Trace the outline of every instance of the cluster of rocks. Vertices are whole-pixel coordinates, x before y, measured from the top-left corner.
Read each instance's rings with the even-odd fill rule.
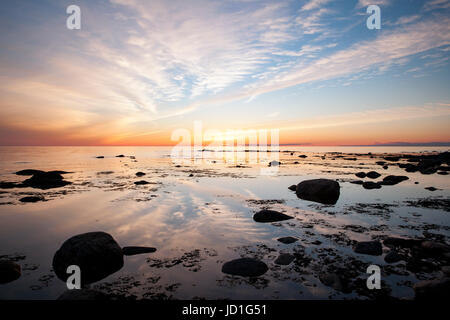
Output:
[[[17,188],[24,188],[28,187],[41,189],[45,190],[46,189],[59,188],[71,184],[71,182],[64,180],[63,175],[71,172],[63,171],[44,171],[31,169],[27,169],[16,172],[16,175],[23,176],[32,176],[20,183],[14,182],[0,182],[0,188],[4,189]]]
[[[382,181],[375,182],[373,181],[367,181],[357,180],[351,181],[351,183],[356,184],[362,185],[364,187],[363,188],[371,190],[372,189],[379,189],[383,186],[390,186],[395,185],[403,181],[410,179],[406,176],[396,175],[388,175],[382,179]],[[374,171],[372,171],[368,173],[360,172],[355,174],[356,176],[361,178],[368,177],[372,179],[375,179],[381,176],[380,174]]]

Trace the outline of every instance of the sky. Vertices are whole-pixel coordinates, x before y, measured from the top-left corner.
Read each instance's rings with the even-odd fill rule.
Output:
[[[193,131],[195,122],[200,121],[204,130],[237,131],[235,137],[250,130],[279,130],[280,144],[333,145],[363,145],[398,142],[418,143],[435,142],[450,142],[450,0],[312,0],[272,1],[241,0],[201,1],[110,0],[88,1],[15,0],[0,4],[0,145],[175,145],[172,135],[178,129]],[[73,3],[81,8],[81,30],[68,30],[66,8]],[[366,12],[368,5],[378,5],[381,10],[381,29],[367,29],[366,22],[370,15]]]

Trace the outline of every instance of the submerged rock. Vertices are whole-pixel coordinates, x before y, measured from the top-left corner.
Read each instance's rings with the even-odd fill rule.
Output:
[[[358,242],[353,250],[357,253],[371,255],[381,255],[382,253],[382,246],[380,242],[378,241],[367,241],[363,242]]]
[[[90,232],[72,237],[64,242],[59,250],[55,254],[53,258],[53,269],[60,280],[66,281],[69,275],[66,272],[68,266],[73,265],[79,266],[81,271],[81,284],[87,284],[92,283],[103,279],[113,273],[119,270],[123,267],[123,255],[121,247],[117,243],[112,236],[104,232]]]
[[[61,176],[62,172],[58,171],[52,171],[48,172],[40,172],[33,174],[33,176],[23,182],[23,185],[29,187],[42,189],[46,189],[57,188],[65,186],[72,183],[68,181],[65,181],[62,175]]]
[[[16,263],[12,261],[6,260],[0,260],[0,284],[4,284],[17,280],[21,275],[21,266]]]
[[[263,262],[259,260],[251,258],[239,258],[241,259],[236,259],[225,263],[222,268],[222,272],[227,274],[248,277],[256,277],[262,275],[268,271],[268,266]]]
[[[297,185],[296,192],[297,196],[302,199],[305,200],[317,202],[325,204],[335,204],[339,198],[340,194],[340,186],[338,182],[333,180],[325,179],[314,179],[312,180],[306,180],[301,182]]]
[[[293,260],[294,262],[295,257],[291,254],[287,253],[281,253],[274,262],[275,264],[282,265],[289,265]]]
[[[253,217],[254,221],[263,223],[274,222],[282,221],[286,220],[293,219],[293,217],[287,215],[273,210],[264,209],[260,211],[256,213],[255,213]]]
[[[157,249],[152,247],[146,247],[134,246],[131,246],[127,247],[121,248],[124,255],[128,256],[141,254],[148,253],[152,253],[156,251],[157,251]]]
[[[276,239],[278,240],[278,241],[284,244],[290,244],[295,242],[299,240],[298,239],[293,237],[287,236],[289,237],[284,237]]]
[[[28,197],[24,197],[19,200],[21,202],[29,203],[33,203],[41,201],[45,201],[45,198],[41,196],[26,196]]]

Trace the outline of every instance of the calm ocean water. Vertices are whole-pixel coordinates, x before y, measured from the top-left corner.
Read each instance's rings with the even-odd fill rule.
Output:
[[[20,181],[26,178],[13,174],[21,169],[63,170],[72,172],[63,176],[73,184],[62,188],[44,190],[25,188],[0,190],[0,255],[15,255],[23,270],[21,278],[6,285],[0,285],[0,299],[55,299],[65,291],[65,284],[54,276],[51,264],[54,253],[65,240],[76,234],[93,231],[109,232],[121,246],[152,246],[158,249],[156,253],[125,257],[125,267],[91,287],[96,289],[144,298],[211,299],[223,298],[244,299],[318,299],[359,297],[356,292],[342,293],[322,284],[317,275],[329,263],[323,256],[327,251],[333,257],[354,257],[366,264],[384,265],[383,256],[355,255],[349,243],[389,235],[415,237],[429,231],[448,241],[450,222],[449,213],[441,208],[426,208],[411,205],[412,201],[426,198],[449,199],[450,181],[447,175],[408,173],[394,165],[385,170],[375,163],[385,153],[447,151],[449,147],[297,147],[285,146],[280,151],[291,150],[296,153],[279,152],[281,165],[276,175],[261,175],[261,168],[266,168],[268,163],[246,163],[247,152],[237,156],[237,162],[224,162],[224,157],[176,165],[170,158],[171,147],[0,147],[0,181]],[[340,179],[341,195],[336,206],[327,206],[299,199],[288,187],[303,180],[314,178]],[[227,276],[221,272],[222,263],[241,256],[257,257],[268,264],[270,270],[263,276],[253,281]],[[407,175],[410,179],[395,186],[387,186],[377,190],[367,190],[350,182],[356,172],[374,170],[382,174]],[[413,273],[401,274],[387,272],[383,279],[392,289],[392,296],[412,298],[413,292],[410,284],[418,280]],[[252,220],[254,212],[267,207],[284,212],[296,218],[279,224],[259,224]],[[298,252],[310,257],[308,266],[278,266],[273,263],[280,252]],[[333,159],[330,152],[357,153],[357,160]],[[20,197],[42,194],[47,201],[22,204]],[[300,241],[287,245],[275,240],[286,236],[296,237]],[[151,184],[139,186],[133,183],[144,179]],[[138,170],[147,174],[143,177],[135,177]],[[439,189],[432,192],[423,188],[431,186]]]

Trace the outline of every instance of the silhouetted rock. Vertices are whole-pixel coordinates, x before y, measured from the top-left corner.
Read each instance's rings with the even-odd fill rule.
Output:
[[[53,269],[60,280],[66,281],[69,275],[66,272],[68,266],[73,265],[79,266],[81,271],[81,284],[87,284],[92,283],[100,280],[119,270],[123,267],[123,255],[122,250],[112,236],[103,232],[90,232],[72,237],[64,242],[59,250],[55,254],[53,258]]]
[[[355,174],[357,177],[361,178],[365,178],[366,177],[366,173],[364,172],[359,172]]]
[[[437,188],[433,187],[425,187],[424,189],[431,191],[434,191],[439,190]]]
[[[142,180],[134,182],[135,185],[145,185],[149,184],[149,182],[144,180]]]
[[[287,236],[289,237],[283,237],[276,239],[280,242],[284,244],[290,244],[295,242],[299,240],[298,239],[293,237]]]
[[[104,159],[106,157],[102,156],[98,156],[95,158],[100,159]]]
[[[297,186],[296,185],[292,185],[289,187],[287,188],[292,191],[296,191]]]
[[[368,178],[375,179],[381,176],[382,175],[375,171],[371,171],[366,174]]]
[[[72,183],[68,181],[65,181],[62,175],[61,176],[61,172],[52,171],[50,172],[40,172],[33,174],[33,176],[23,182],[23,185],[34,188],[45,189],[57,188],[65,186]]]
[[[307,180],[303,181],[298,184],[296,189],[296,193],[298,197],[304,200],[313,201],[325,204],[335,204],[339,198],[340,194],[340,187],[338,182],[333,180],[325,179],[314,179],[312,180]]]
[[[390,175],[388,176],[386,176],[380,184],[385,185],[395,185],[401,182],[410,179],[406,176],[402,176]]]
[[[392,156],[388,156],[383,158],[387,161],[395,162],[399,161],[400,157]]]
[[[28,197],[24,197],[19,200],[21,202],[29,203],[33,203],[41,201],[45,201],[45,198],[41,196],[26,196]]]
[[[382,246],[380,242],[378,241],[367,241],[363,242],[358,242],[353,250],[357,253],[371,255],[381,255],[382,253]]]
[[[256,213],[255,213],[253,217],[254,221],[263,223],[274,222],[282,221],[286,220],[293,219],[293,217],[287,215],[273,210],[264,209],[260,211]]]
[[[115,156],[118,158],[123,158],[126,156],[122,154],[120,155]]]
[[[300,155],[297,157],[302,158],[307,158],[307,156],[305,155]]]
[[[105,294],[101,292],[89,289],[81,289],[79,290],[69,290],[65,291],[62,295],[57,298],[57,300],[78,301],[102,301],[109,300],[108,296]]]
[[[137,172],[136,175],[137,176],[139,177],[147,175],[143,172]]]
[[[41,170],[29,169],[24,169],[26,170],[21,170],[17,172],[16,171],[16,175],[27,176],[31,176],[37,173],[41,173],[45,172]]]
[[[8,189],[17,188],[21,188],[25,187],[22,183],[10,182],[0,182],[0,189]]]
[[[384,258],[385,262],[390,263],[394,263],[399,261],[404,260],[404,257],[395,251],[393,250],[386,254],[386,256]]]
[[[380,183],[376,182],[368,181],[364,182],[363,182],[362,186],[364,186],[362,187],[369,190],[374,189],[381,189],[381,187],[382,187]]]
[[[286,253],[281,253],[274,262],[275,264],[282,265],[289,265],[295,258],[292,254]]]
[[[121,248],[124,255],[128,256],[141,254],[148,253],[152,253],[156,251],[158,249],[151,247],[146,247],[135,246],[131,246],[127,247]]]
[[[365,182],[361,180],[352,180],[354,181],[350,181],[350,183],[354,184],[361,185]]]
[[[3,284],[11,282],[17,280],[21,275],[21,266],[16,263],[12,261],[6,260],[0,260],[0,284]]]
[[[255,277],[260,276],[267,272],[268,266],[263,262],[256,259],[250,258],[239,258],[241,259],[236,259],[225,263],[222,268],[222,272],[228,274],[247,277]]]

